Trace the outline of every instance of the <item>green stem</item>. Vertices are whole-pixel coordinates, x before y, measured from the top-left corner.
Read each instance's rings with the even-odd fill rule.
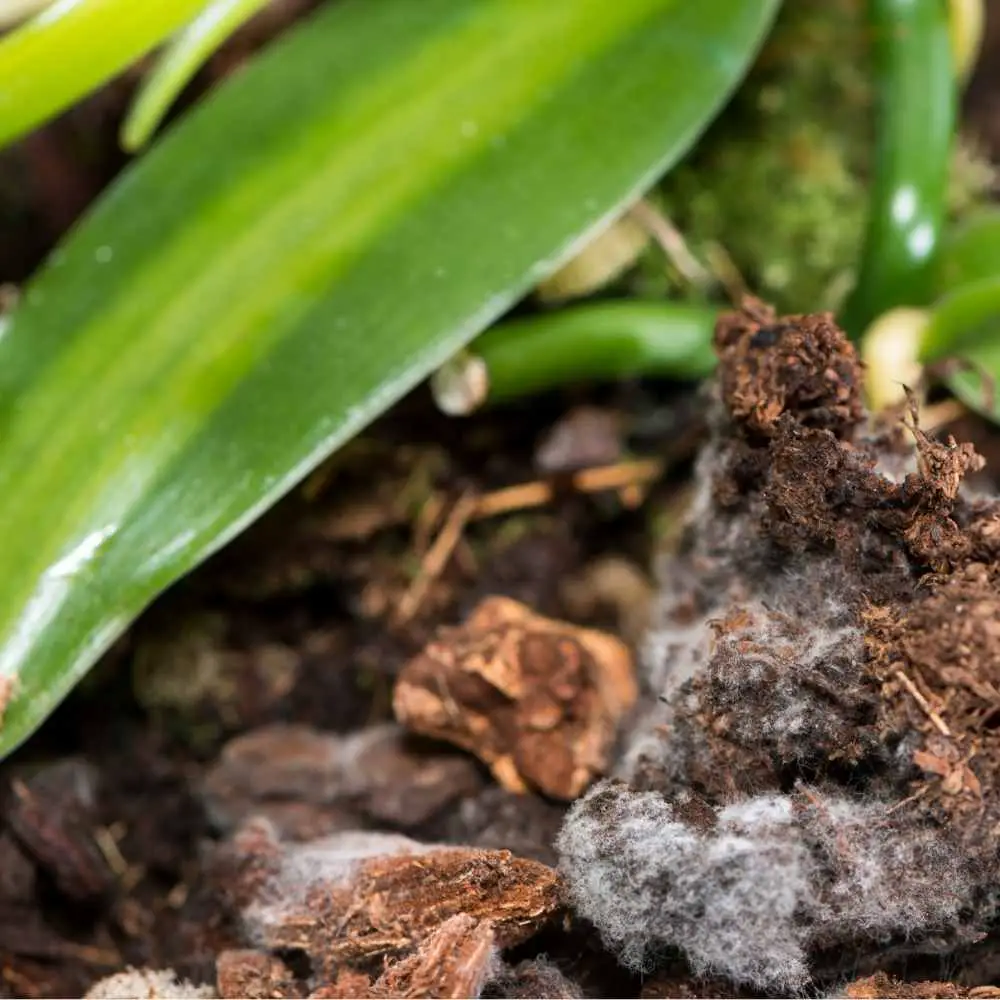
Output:
[[[235,31],[271,0],[213,0],[171,41],[154,69],[144,81],[121,128],[120,143],[126,151],[135,152],[147,143],[180,93],[211,54]]]
[[[925,305],[933,289],[932,268],[944,218],[950,154],[956,116],[956,89],[953,72],[947,3],[942,0],[868,0],[878,98],[876,155],[869,218],[857,284],[844,310],[843,325],[854,337],[860,334],[874,318],[892,307]]]
[[[465,399],[496,402],[535,393],[577,381],[600,380],[639,376],[661,376],[694,380],[710,374],[716,363],[711,343],[718,310],[709,306],[648,301],[623,300],[578,306],[553,313],[508,321],[492,328],[474,342],[468,355],[440,371],[433,381],[434,393],[443,409],[457,414],[475,409],[475,402],[464,406],[448,405],[445,400]],[[478,391],[484,370],[486,379]]]

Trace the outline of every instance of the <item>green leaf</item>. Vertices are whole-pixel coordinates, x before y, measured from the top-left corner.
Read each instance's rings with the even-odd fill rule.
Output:
[[[129,66],[189,20],[204,4],[206,0],[60,0],[0,41],[0,147],[7,144],[63,110]]]
[[[936,269],[936,287],[939,294],[944,294],[984,279],[1000,278],[1000,209],[990,207],[982,209],[962,224],[947,232],[940,248]]]
[[[939,0],[868,0],[867,7],[878,106],[875,129],[876,140],[868,221],[857,281],[842,311],[841,324],[853,336],[859,337],[876,318],[893,307],[925,305],[932,291],[933,267],[945,215],[949,165],[958,105],[952,57],[948,4]]]
[[[471,339],[684,152],[738,81],[777,8],[771,0],[545,0],[339,0],[288,34],[201,104],[123,177],[55,254],[0,341],[0,518],[5,571],[0,582],[0,675],[15,686],[0,736],[0,753],[24,739],[152,597],[231,538],[318,463]]]
[[[208,4],[191,23],[172,40],[151,74],[144,81],[121,128],[121,144],[124,149],[134,152],[146,144],[177,97],[209,56],[236,30],[271,0],[209,0]]]
[[[969,406],[996,422],[1000,422],[1000,408],[997,404],[995,387],[1000,384],[1000,275],[991,279],[982,279],[958,289],[940,300],[935,306],[921,340],[920,361],[925,364],[959,358],[968,368],[949,374],[948,383],[957,396]]]

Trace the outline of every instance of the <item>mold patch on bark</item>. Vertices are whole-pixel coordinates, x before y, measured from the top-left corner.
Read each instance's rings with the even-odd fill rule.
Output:
[[[921,431],[915,410],[895,426],[869,423],[861,402],[862,369],[852,346],[828,314],[777,318],[763,303],[748,299],[741,313],[721,319],[715,337],[720,366],[712,401],[712,439],[699,459],[697,493],[685,535],[660,569],[661,605],[643,655],[645,691],[614,779],[602,782],[572,808],[560,835],[559,850],[571,900],[627,966],[648,969],[667,948],[680,947],[697,971],[770,990],[801,989],[811,980],[815,960],[849,944],[937,953],[980,938],[995,915],[1000,879],[995,831],[1000,820],[1000,614],[1000,503],[964,495],[963,478],[983,463],[970,445],[932,440]]]

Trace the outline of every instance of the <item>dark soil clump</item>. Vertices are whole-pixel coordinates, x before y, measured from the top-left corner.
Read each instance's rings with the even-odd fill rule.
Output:
[[[698,970],[769,990],[800,990],[813,975],[837,975],[828,957],[841,948],[939,954],[983,938],[995,917],[1000,881],[995,831],[1000,820],[1000,738],[993,718],[1000,668],[996,567],[1000,553],[1000,503],[964,496],[963,477],[983,464],[971,446],[929,440],[911,412],[904,427],[867,425],[860,398],[861,374],[853,349],[828,316],[777,317],[752,301],[740,315],[721,321],[715,338],[721,361],[712,440],[699,461],[700,494],[679,550],[662,569],[665,603],[648,645],[646,684],[659,703],[638,719],[616,779],[599,785],[574,807],[559,840],[571,898],[626,964],[648,968],[667,947],[679,947]]]

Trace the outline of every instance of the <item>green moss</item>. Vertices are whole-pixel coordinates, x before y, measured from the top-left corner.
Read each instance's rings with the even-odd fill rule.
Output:
[[[659,193],[665,209],[686,236],[695,252],[704,255],[708,243],[720,244],[750,287],[783,309],[798,310],[832,307],[849,286],[863,231],[866,198],[863,178],[868,168],[870,105],[864,37],[864,9],[860,0],[798,0],[784,5],[780,20],[742,90],[685,163],[665,180]]]
[[[686,161],[666,178],[654,195],[701,259],[711,259],[711,243],[723,248],[750,289],[786,312],[837,308],[851,287],[864,233],[870,172],[872,111],[864,0],[794,0],[785,4],[775,29],[740,92]],[[952,213],[961,213],[980,200],[990,184],[981,159],[964,144],[956,154],[951,199]],[[635,276],[636,286],[646,294],[686,292],[677,276],[665,275],[662,258],[648,259]]]

